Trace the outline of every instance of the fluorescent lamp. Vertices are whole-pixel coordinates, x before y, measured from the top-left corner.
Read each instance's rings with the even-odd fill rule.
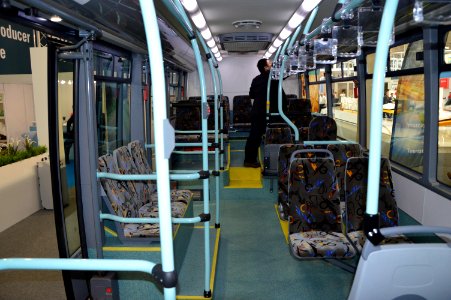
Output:
[[[212,48],[211,49],[214,54],[218,52],[219,52],[219,50],[217,46],[216,45]]]
[[[204,28],[206,29],[201,30],[201,34],[204,39],[207,40],[211,39],[212,37],[212,35],[208,27]]]
[[[322,0],[304,0],[302,4],[301,5],[301,10],[302,8],[305,12],[309,12],[313,10],[321,1]]]
[[[267,50],[269,53],[273,53],[278,49],[276,47],[272,46]]]
[[[196,27],[200,29],[204,28],[206,25],[206,21],[201,11],[198,11],[198,12],[192,15],[191,14],[191,18]]]
[[[284,40],[288,38],[288,37],[292,32],[293,31],[286,27],[280,32],[279,37],[279,39]]]
[[[276,49],[277,48],[281,45],[282,45],[283,42],[280,38],[279,36],[273,43],[273,45]]]
[[[217,58],[217,61],[220,61],[218,62],[222,61],[223,58],[221,56]]]
[[[288,22],[288,26],[293,29],[297,28],[301,23],[304,19],[306,17],[302,15],[297,12],[295,12]]]
[[[215,46],[216,44],[213,38],[211,39],[210,39],[206,41],[207,45],[211,48]]]
[[[217,58],[221,57],[221,56],[220,52],[218,52],[213,55]]]
[[[192,13],[198,9],[198,5],[196,0],[181,0],[182,5],[183,5],[188,12]]]

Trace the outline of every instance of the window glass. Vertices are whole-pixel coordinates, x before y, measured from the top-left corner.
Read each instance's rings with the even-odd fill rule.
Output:
[[[451,72],[441,73],[440,79],[439,96],[439,114],[438,139],[437,172],[437,180],[440,182],[451,186],[451,83]]]
[[[113,76],[113,55],[108,53],[100,52],[102,51],[95,50],[94,53],[94,75],[104,76],[111,77]]]
[[[343,63],[343,77],[352,77],[357,76],[357,72],[356,69],[357,63],[356,59],[354,59],[344,62]]]
[[[115,77],[124,78],[124,79],[128,79],[130,78],[131,66],[131,62],[129,59],[122,57],[115,57]]]
[[[423,51],[423,41],[419,40],[421,41],[416,41],[412,43],[397,46],[390,49],[390,70],[393,71],[403,70],[415,68],[423,67],[423,59],[418,59],[417,54],[421,54]]]
[[[112,153],[113,150],[130,142],[130,85],[126,83],[103,82],[98,80],[96,82],[96,92],[98,135],[99,156],[108,153]]]
[[[371,53],[366,56],[367,74],[373,74],[374,68],[375,57],[375,53]]]
[[[341,63],[337,63],[332,66],[332,75],[331,73],[332,78],[342,78],[342,67]]]
[[[326,85],[324,84],[312,84],[314,85],[309,85],[309,94],[312,107],[311,111],[314,112],[318,113],[327,114],[327,104],[326,89]]]
[[[357,125],[358,115],[358,93],[357,84],[353,81],[346,81],[344,82],[336,82],[332,84],[333,115],[337,123],[337,135],[341,138],[348,140],[357,141],[358,133]]]
[[[384,98],[384,122],[387,126],[392,128],[391,132],[390,159],[417,172],[422,173],[424,137],[424,74],[418,75],[400,76],[397,81],[397,93],[395,99],[391,98],[391,93],[387,89]]]
[[[316,82],[317,80],[316,74],[317,70],[312,70],[314,71],[310,71],[308,72],[309,76],[309,82]]]
[[[451,36],[449,31],[446,35],[445,41],[444,56],[444,62],[447,64],[451,64]]]
[[[325,68],[320,68],[322,69],[317,70],[317,75],[318,73],[317,80],[320,81],[325,81]]]

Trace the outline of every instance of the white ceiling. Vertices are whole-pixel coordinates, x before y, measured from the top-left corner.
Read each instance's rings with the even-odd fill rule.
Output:
[[[216,36],[220,34],[236,32],[266,32],[274,34],[274,39],[278,35],[293,14],[299,7],[303,1],[301,0],[197,0],[199,6],[204,15],[207,22],[213,35]],[[323,0],[320,6],[319,12],[313,25],[312,29],[319,25],[324,17],[330,17],[338,0]],[[235,28],[232,23],[238,20],[259,20],[263,22],[259,29],[241,28]]]

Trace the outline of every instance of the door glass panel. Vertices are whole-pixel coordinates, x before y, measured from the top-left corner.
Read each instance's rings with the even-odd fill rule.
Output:
[[[59,152],[60,162],[61,186],[63,205],[63,211],[65,220],[66,242],[70,257],[80,248],[80,244],[79,227],[77,215],[74,162],[74,140],[75,126],[74,122],[73,83],[74,74],[73,71],[74,67],[73,62],[60,60],[58,63],[58,117],[60,129],[59,144],[60,154]]]

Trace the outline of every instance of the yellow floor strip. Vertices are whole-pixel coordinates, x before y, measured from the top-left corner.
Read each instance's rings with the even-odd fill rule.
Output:
[[[280,223],[281,228],[287,244],[288,244],[288,238],[289,226],[288,221],[282,220],[280,217],[278,209],[278,205],[276,204],[274,205],[276,212],[277,216]]]
[[[114,237],[117,237],[118,236],[116,232],[108,227],[106,226],[104,226],[104,230],[108,233]]]
[[[210,288],[212,296],[213,298],[214,294],[214,287],[216,270],[218,253],[219,248],[220,234],[220,228],[218,228],[216,234],[215,244],[213,257],[212,259],[212,263],[210,277]],[[177,294],[176,299],[183,300],[194,300],[213,299],[210,297],[211,298],[206,298],[203,296],[192,296],[178,295]]]
[[[256,168],[234,167],[230,167],[229,174],[230,178],[229,185],[223,188],[263,188],[262,181],[261,168]]]

